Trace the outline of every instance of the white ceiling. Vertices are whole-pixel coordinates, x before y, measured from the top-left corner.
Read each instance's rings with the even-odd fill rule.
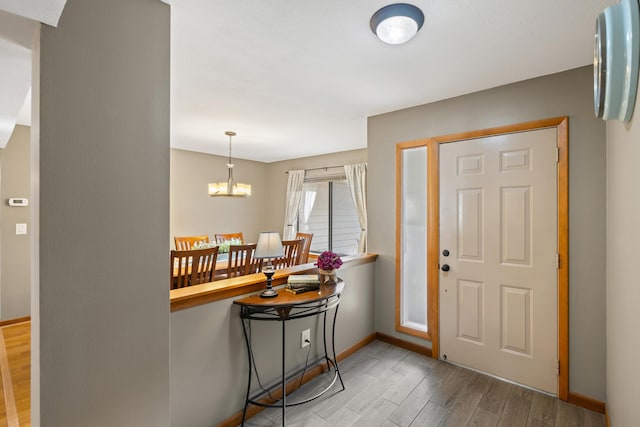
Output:
[[[66,0],[22,0],[18,1],[14,0],[0,0],[0,9],[13,14],[24,17],[53,26],[57,26],[60,17],[64,7]]]
[[[333,0],[311,1],[287,0],[251,1],[174,0],[172,4],[172,147],[225,155],[227,148],[226,129],[238,132],[233,144],[234,157],[270,162],[284,159],[366,147],[366,117],[435,101],[590,64],[593,59],[593,35],[596,16],[616,0],[413,0],[425,13],[425,24],[416,37],[404,46],[387,45],[377,39],[369,28],[370,17],[378,8],[391,3],[387,0]]]
[[[21,107],[24,103],[31,86],[31,51],[37,22],[8,13],[0,10],[0,148],[4,148],[12,133]]]
[[[63,10],[66,0],[0,0],[0,149],[5,147],[11,135],[16,123],[30,125],[30,113],[31,97],[30,93],[31,83],[31,51],[38,22],[42,22],[49,25],[56,26]]]
[[[171,59],[171,147],[226,156],[229,144],[224,130],[237,131],[233,144],[233,157],[267,162],[366,147],[366,123],[369,116],[431,102],[581,66],[592,63],[594,22],[597,14],[617,0],[413,0],[425,12],[425,24],[416,37],[407,44],[398,46],[386,45],[375,37],[369,27],[369,19],[376,10],[391,2],[379,0],[329,0],[315,1],[283,0],[167,0],[172,4]],[[0,9],[6,9],[5,4],[15,1],[0,0]],[[48,4],[51,0],[29,0]]]

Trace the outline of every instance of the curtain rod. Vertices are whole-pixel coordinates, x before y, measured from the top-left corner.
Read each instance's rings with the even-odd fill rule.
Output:
[[[340,165],[338,166],[319,167],[315,168],[304,169],[305,172],[309,171],[318,170],[325,170],[333,168],[344,168],[344,165]],[[290,171],[285,171],[285,174],[288,174],[289,172]]]

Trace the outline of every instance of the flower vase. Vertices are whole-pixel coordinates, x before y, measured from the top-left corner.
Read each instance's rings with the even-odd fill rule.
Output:
[[[318,273],[320,282],[324,284],[335,284],[336,282],[336,273],[335,269],[327,270],[322,269],[318,268]]]

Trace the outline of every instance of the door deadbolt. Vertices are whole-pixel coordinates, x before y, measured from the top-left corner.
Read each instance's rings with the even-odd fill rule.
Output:
[[[448,257],[450,254],[450,252],[446,249],[442,251],[442,254],[444,257]]]

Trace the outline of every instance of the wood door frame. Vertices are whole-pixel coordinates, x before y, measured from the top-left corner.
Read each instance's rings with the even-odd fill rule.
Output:
[[[558,359],[559,363],[558,386],[558,398],[567,402],[569,395],[569,263],[568,170],[568,118],[566,116],[473,131],[428,138],[426,142],[428,149],[428,249],[428,326],[432,343],[432,358],[439,358],[439,211],[439,145],[484,137],[556,127],[558,152],[557,179],[557,216],[559,265],[557,270],[558,320]]]

